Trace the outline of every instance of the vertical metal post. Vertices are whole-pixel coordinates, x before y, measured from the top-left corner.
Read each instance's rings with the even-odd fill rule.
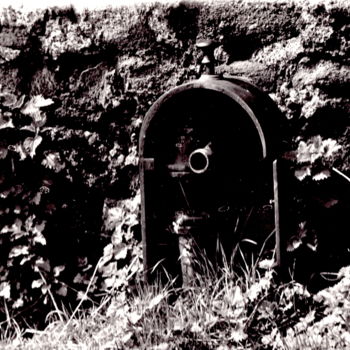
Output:
[[[280,215],[280,200],[279,195],[280,197],[279,188],[279,182],[278,165],[278,161],[277,159],[273,161],[273,181],[274,203],[274,211],[275,227],[276,255],[276,263],[279,268],[281,267],[281,238]]]
[[[145,202],[145,168],[143,158],[140,158],[140,164],[139,162],[140,170],[140,177],[141,199],[141,225],[142,237],[143,253],[144,275],[144,281],[147,282],[149,281],[149,270],[147,244],[147,240],[148,238],[146,232],[146,223]]]

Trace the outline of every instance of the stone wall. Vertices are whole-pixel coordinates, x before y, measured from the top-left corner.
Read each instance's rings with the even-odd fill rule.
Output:
[[[182,2],[170,4],[140,5],[133,7],[124,7],[102,11],[77,13],[72,9],[51,9],[41,12],[22,14],[10,9],[4,10],[1,17],[0,42],[0,76],[2,99],[41,95],[54,100],[46,126],[59,128],[52,137],[56,143],[62,134],[69,139],[75,138],[76,142],[93,146],[99,143],[99,154],[96,160],[96,166],[80,180],[90,187],[102,178],[106,178],[105,186],[115,182],[117,169],[124,166],[137,138],[138,129],[146,110],[161,93],[194,77],[198,53],[194,45],[198,38],[212,38],[220,44],[216,51],[216,57],[219,63],[217,71],[248,77],[275,99],[286,117],[300,124],[309,124],[314,117],[321,121],[329,116],[329,109],[337,120],[348,113],[349,68],[349,7],[345,1],[324,1],[305,3],[301,1],[283,2],[260,1],[256,2],[239,1],[225,2]],[[65,153],[72,150],[61,149],[68,169],[70,161]]]
[[[150,106],[163,92],[194,78],[199,54],[194,43],[201,38],[211,38],[219,44],[214,54],[218,62],[217,71],[247,77],[274,99],[285,116],[294,141],[290,145],[291,154],[298,149],[304,156],[318,136],[323,140],[334,140],[343,146],[344,153],[335,160],[340,171],[346,173],[349,167],[347,149],[350,75],[349,64],[349,3],[345,0],[309,2],[299,1],[260,1],[254,2],[236,0],[230,1],[160,3],[77,13],[73,8],[53,8],[33,13],[24,13],[11,9],[3,10],[0,19],[0,131],[3,136],[0,142],[2,212],[1,227],[9,226],[22,214],[26,217],[31,215],[46,222],[46,235],[56,265],[68,263],[79,266],[86,256],[98,257],[114,229],[103,223],[102,217],[121,200],[134,196],[138,189],[137,164],[137,139],[143,117]],[[297,173],[301,181],[313,176],[328,177],[328,173],[313,169],[309,158]],[[64,259],[61,252],[67,248],[67,241],[73,237],[74,244],[69,246],[70,258]],[[139,228],[133,232],[139,239]],[[299,149],[302,140],[305,152]]]

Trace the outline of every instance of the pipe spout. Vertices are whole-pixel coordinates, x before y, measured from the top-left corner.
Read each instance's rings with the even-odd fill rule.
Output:
[[[189,159],[189,166],[191,170],[191,171],[197,174],[201,174],[207,171],[209,167],[210,163],[210,158],[213,153],[211,147],[211,143],[208,143],[204,148],[200,148],[195,150],[190,154]]]

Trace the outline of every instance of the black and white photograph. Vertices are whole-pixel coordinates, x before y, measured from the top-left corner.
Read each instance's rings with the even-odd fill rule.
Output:
[[[350,350],[350,6],[349,0],[0,0],[0,350]]]

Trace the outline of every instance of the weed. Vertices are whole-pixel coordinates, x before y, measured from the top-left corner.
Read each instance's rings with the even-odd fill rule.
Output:
[[[290,350],[305,349],[343,349],[350,345],[348,287],[350,283],[350,268],[345,268],[340,271],[337,284],[314,295],[310,294],[304,286],[293,281],[279,285],[274,279],[275,274],[270,260],[248,262],[238,246],[237,252],[243,260],[239,270],[231,264],[233,260],[224,259],[216,269],[212,263],[201,255],[201,270],[194,269],[191,283],[178,288],[176,279],[148,284],[139,279],[133,287],[120,292],[106,294],[100,305],[94,305],[88,310],[83,310],[80,305],[72,311],[53,303],[56,307],[49,316],[47,328],[43,331],[19,329],[8,314],[0,345],[5,350],[24,349],[152,349],[156,350],[179,349],[282,349]],[[89,293],[89,285],[84,295]]]

